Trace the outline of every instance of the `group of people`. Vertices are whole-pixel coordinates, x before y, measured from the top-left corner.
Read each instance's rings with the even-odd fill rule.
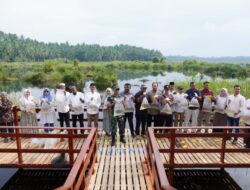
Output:
[[[40,119],[43,125],[47,127],[53,127],[55,122],[56,116],[55,107],[58,114],[61,128],[62,126],[70,127],[70,114],[72,119],[72,126],[76,127],[78,121],[80,128],[84,126],[84,109],[86,106],[87,112],[88,127],[91,127],[93,122],[96,128],[98,127],[99,113],[99,109],[103,104],[103,129],[108,136],[111,136],[111,146],[115,145],[117,128],[119,128],[120,140],[122,143],[126,143],[125,138],[125,130],[126,120],[128,122],[132,138],[139,135],[145,136],[146,132],[146,127],[157,126],[212,126],[239,126],[241,117],[246,126],[250,126],[250,100],[246,100],[240,93],[241,88],[238,84],[233,87],[233,94],[229,95],[226,88],[222,88],[217,96],[209,87],[209,82],[203,82],[203,89],[198,90],[194,82],[190,82],[190,88],[184,92],[182,85],[175,88],[175,83],[171,82],[164,86],[163,90],[158,89],[158,83],[153,82],[151,90],[147,91],[147,87],[143,84],[140,86],[140,90],[135,94],[131,93],[131,84],[126,83],[122,92],[119,87],[109,88],[106,89],[103,97],[97,92],[95,83],[90,83],[90,90],[84,94],[77,91],[76,86],[70,86],[70,92],[66,91],[65,83],[60,83],[57,88],[53,97],[49,89],[45,88],[39,102],[35,101],[34,97],[30,94],[30,90],[26,89],[23,94],[19,102],[21,113],[21,117],[20,126],[37,126],[37,118],[36,109],[37,103],[40,108]],[[13,126],[12,103],[7,97],[7,93],[1,93],[0,110],[0,126]],[[38,133],[37,129],[26,129],[25,133]],[[245,139],[245,148],[250,148],[250,138]],[[202,131],[199,128],[190,132],[194,133],[198,133]],[[214,128],[212,132],[222,132],[222,130]],[[232,143],[237,145],[237,138],[233,138]],[[49,133],[53,128],[44,130]],[[189,130],[184,128],[183,132],[185,133]],[[235,133],[239,133],[239,129],[235,129]],[[136,120],[134,128],[134,115]],[[213,116],[213,121],[211,124],[211,116]],[[7,132],[3,128],[1,132]],[[9,133],[14,132],[10,128]],[[73,131],[77,134],[77,129]],[[232,129],[228,131],[232,134]],[[83,129],[79,132],[83,133]]]

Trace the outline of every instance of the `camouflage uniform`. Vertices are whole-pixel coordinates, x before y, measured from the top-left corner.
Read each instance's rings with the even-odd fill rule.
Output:
[[[117,125],[118,123],[120,137],[121,139],[124,138],[125,134],[124,117],[125,116],[114,116],[114,107],[112,110],[111,127],[111,133],[112,137],[115,137],[116,135],[117,129]],[[121,97],[120,95],[116,97],[114,95],[110,97],[106,100],[111,104],[112,104],[115,98],[119,98]]]
[[[124,138],[125,131],[124,124],[124,116],[115,116],[117,117],[112,116],[111,123],[111,135],[114,136],[116,135],[117,129],[117,125],[118,123],[119,130],[120,138]]]

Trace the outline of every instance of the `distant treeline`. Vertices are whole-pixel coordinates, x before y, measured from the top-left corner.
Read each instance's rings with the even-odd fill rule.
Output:
[[[139,60],[143,61],[147,61],[151,60],[156,57],[161,59],[162,55],[161,52],[128,45],[124,45],[106,46],[81,44],[73,45],[68,44],[70,43],[47,43],[41,42],[13,34],[7,34],[0,31],[0,60],[5,61],[11,62],[18,61],[43,61],[48,59],[63,58],[71,60],[77,59],[80,61],[111,61],[115,60],[128,61]]]
[[[250,61],[250,56],[241,56],[231,57],[229,56],[225,57],[226,56],[220,57],[206,57],[188,56],[166,56],[166,59],[169,61],[178,62],[182,62],[186,60],[196,60],[202,62],[220,62],[227,63],[249,63]]]

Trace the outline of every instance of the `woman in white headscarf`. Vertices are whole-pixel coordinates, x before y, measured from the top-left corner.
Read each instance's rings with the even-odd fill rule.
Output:
[[[246,99],[245,105],[241,111],[242,111],[241,114],[241,121],[244,122],[245,126],[250,127],[250,99],[248,99],[247,101]],[[250,148],[250,137],[246,137],[245,139],[244,137],[245,148]],[[245,131],[246,133],[250,133],[250,129],[246,129]]]
[[[37,126],[37,120],[35,107],[36,105],[33,97],[30,93],[30,91],[29,89],[25,89],[23,92],[23,96],[20,98],[19,103],[20,109],[21,111],[20,126]],[[38,133],[38,129],[25,129],[21,131],[24,133]]]
[[[213,126],[227,126],[227,114],[225,112],[226,107],[227,103],[228,96],[228,92],[226,88],[222,88],[219,95],[215,98],[215,103],[216,103],[215,107],[214,112]],[[221,129],[213,129],[213,132],[223,132],[223,130]]]
[[[105,93],[103,99],[103,130],[105,131],[106,135],[110,135],[111,133],[111,124],[112,110],[107,107],[108,101],[107,102],[108,97],[109,97],[113,94],[113,90],[111,88],[107,88],[105,91]]]

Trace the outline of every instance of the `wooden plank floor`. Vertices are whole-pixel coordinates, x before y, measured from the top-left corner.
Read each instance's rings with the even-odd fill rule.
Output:
[[[178,164],[194,164],[215,163],[219,163],[220,161],[220,153],[175,153],[175,163]],[[178,138],[179,143],[181,147],[176,147],[176,149],[186,149],[197,148],[202,149],[202,148],[206,149],[210,149],[221,148],[221,138],[214,138],[216,137],[210,138],[201,138],[196,137],[198,138]],[[235,164],[240,163],[250,163],[250,153],[226,153],[225,156],[225,163],[231,163]],[[168,149],[169,149],[170,145],[169,139],[167,138],[157,138],[157,143],[159,148]],[[238,144],[234,145],[230,142],[232,141],[227,141],[226,144],[227,149],[244,149],[243,144],[243,140],[244,139],[240,138],[238,140]],[[169,154],[167,153],[161,153],[161,157],[163,161],[163,163],[169,163]]]
[[[95,167],[95,172],[91,179],[89,189],[92,190],[144,190],[148,190],[152,189],[152,185],[150,181],[150,177],[148,174],[148,169],[146,163],[146,139],[141,138],[141,137],[133,139],[130,135],[128,130],[126,129],[125,137],[126,139],[126,144],[120,143],[119,140],[119,135],[117,135],[117,139],[116,146],[112,147],[110,145],[111,141],[111,137],[106,136],[102,132],[98,141],[98,162]]]
[[[101,130],[98,133],[98,161],[95,165],[95,172],[91,179],[90,185],[89,189],[98,190],[110,189],[119,190],[151,190],[152,186],[149,175],[148,168],[146,164],[146,139],[141,138],[141,137],[133,139],[130,135],[130,131],[126,129],[125,137],[126,139],[126,144],[120,143],[119,138],[119,134],[117,134],[117,142],[115,147],[110,147],[111,141],[111,137],[106,136]],[[23,153],[23,160],[25,164],[50,164],[52,159],[56,157],[58,154],[46,153]],[[18,160],[16,153],[0,153],[0,164],[17,164]],[[30,149],[43,148],[36,145],[32,144],[30,138],[26,138],[21,140],[23,149],[24,148]],[[16,149],[16,142],[12,141],[5,144],[1,138],[0,143],[0,148],[11,148]],[[68,141],[67,140],[57,143],[55,149],[59,148],[68,149]],[[80,148],[84,141],[84,139],[74,139],[74,148]],[[69,160],[67,153],[67,160]],[[75,153],[75,158],[77,155]]]
[[[23,158],[23,163],[26,164],[50,164],[54,157],[55,158],[58,154],[56,153],[24,153],[22,154]],[[10,164],[8,163],[17,164],[18,162],[18,158],[16,153],[0,153],[0,164]],[[35,145],[30,142],[33,140],[29,139],[31,138],[21,139],[22,144],[22,148],[31,149],[42,149],[42,147]],[[16,149],[16,141],[9,141],[8,143],[4,143],[2,138],[0,141],[0,148],[11,148]],[[69,141],[65,140],[64,141],[57,143],[55,148],[54,149],[60,148],[61,149],[68,149],[68,142]],[[84,141],[84,139],[76,138],[78,139],[74,139],[74,143],[73,143],[75,150],[76,148],[80,149]],[[67,153],[66,156],[67,161],[69,161],[69,157]],[[74,154],[74,158],[76,158],[77,154]]]

